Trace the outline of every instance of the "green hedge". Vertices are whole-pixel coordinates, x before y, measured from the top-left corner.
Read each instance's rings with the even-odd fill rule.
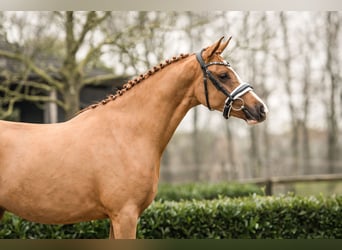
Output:
[[[0,239],[95,239],[108,238],[109,234],[109,220],[100,220],[67,225],[49,225],[30,222],[22,219],[12,214],[6,213],[4,217],[0,222]]]
[[[233,199],[228,198],[224,199],[209,201],[195,201],[155,203],[144,213],[140,221],[139,228],[139,237],[144,238],[184,238],[189,239],[218,238],[293,238],[297,239],[326,238],[342,238],[342,196],[325,198],[323,197],[303,197],[291,196],[269,197],[252,196],[254,197]]]
[[[275,197],[264,197],[255,195],[251,197],[239,198],[224,198],[216,200],[198,200],[178,202],[169,201],[155,202],[143,213],[138,225],[138,238],[184,238],[188,239],[221,238],[287,238],[300,239],[323,238],[342,238],[342,196],[328,197],[300,197],[291,195]],[[109,226],[108,220],[95,221],[70,225],[58,226],[44,225],[28,222],[10,214],[6,214],[5,218],[0,224],[0,238],[107,238]]]
[[[170,201],[193,200],[201,200],[203,199],[208,200],[217,199],[223,197],[238,197],[249,196],[253,194],[263,195],[262,189],[255,185],[249,184],[227,183],[223,182],[221,183],[212,184],[208,183],[197,183],[175,184],[160,184],[158,188],[158,192],[155,200],[160,201]]]

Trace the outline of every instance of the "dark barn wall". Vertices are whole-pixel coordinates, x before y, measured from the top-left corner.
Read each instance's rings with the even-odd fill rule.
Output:
[[[102,83],[98,85],[90,85],[83,87],[80,93],[80,110],[90,105],[98,102],[104,99],[108,95],[115,92],[118,89],[127,81],[127,78],[120,77],[112,80],[113,81],[107,81]],[[17,120],[21,122],[38,123],[44,123],[45,121],[44,117],[44,113],[49,111],[44,110],[45,105],[43,104],[38,105],[34,103],[27,101],[23,101],[15,104],[15,108],[19,109],[19,120]],[[58,106],[58,121],[61,122],[65,120],[64,111]]]
[[[31,102],[25,101],[21,102],[18,102],[14,107],[20,110],[19,119],[20,122],[39,123],[42,123],[44,120],[44,110],[40,108],[35,104]]]

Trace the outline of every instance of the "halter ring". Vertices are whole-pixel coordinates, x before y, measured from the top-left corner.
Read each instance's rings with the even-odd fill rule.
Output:
[[[238,97],[239,98],[234,99],[232,103],[231,104],[231,109],[234,111],[240,111],[244,109],[244,100],[242,98]],[[241,105],[239,108],[235,108],[234,106],[234,102],[237,100],[241,101],[242,104]]]

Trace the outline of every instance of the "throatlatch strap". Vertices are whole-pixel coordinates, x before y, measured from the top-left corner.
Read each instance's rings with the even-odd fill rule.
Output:
[[[204,77],[204,87],[206,100],[207,106],[209,110],[212,110],[209,102],[209,96],[207,83],[207,79],[208,78]]]
[[[208,109],[211,110],[212,110],[209,102],[209,95],[207,83],[207,71],[205,63],[201,55],[203,50],[201,52],[197,53],[196,54],[196,58],[198,61],[200,65],[204,76],[203,79],[205,94],[206,101]]]

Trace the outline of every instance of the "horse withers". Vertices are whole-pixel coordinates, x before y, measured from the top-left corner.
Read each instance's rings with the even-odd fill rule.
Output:
[[[97,104],[90,106],[68,121],[54,124],[34,124],[0,121],[0,218],[6,210],[33,222],[49,224],[66,224],[105,218],[109,218],[111,223],[110,238],[135,238],[137,222],[140,215],[149,205],[156,195],[159,178],[160,159],[165,148],[178,125],[190,108],[202,104],[213,110],[222,111],[225,118],[236,117],[244,120],[251,124],[255,124],[265,120],[268,108],[254,92],[250,84],[243,82],[228,62],[220,56],[231,40],[223,41],[222,37],[212,45],[195,54],[182,54],[164,62],[125,84],[122,89],[111,95]]]

